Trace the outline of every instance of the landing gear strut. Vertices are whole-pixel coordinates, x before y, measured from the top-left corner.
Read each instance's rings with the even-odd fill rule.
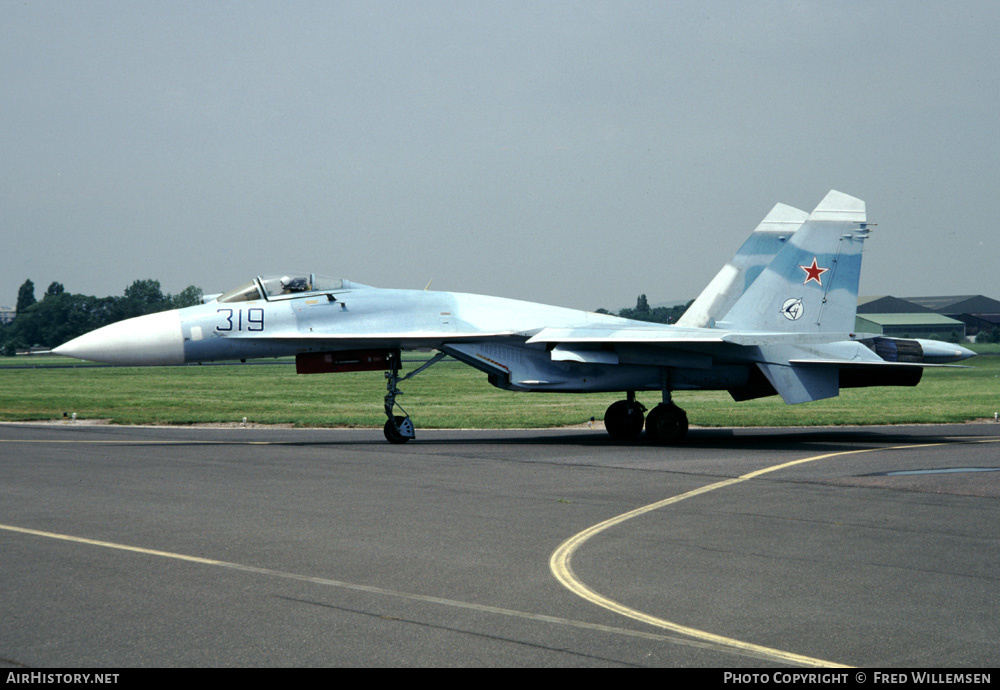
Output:
[[[384,373],[387,380],[386,389],[387,393],[384,399],[384,408],[387,420],[383,428],[384,436],[390,443],[397,444],[405,443],[409,440],[415,438],[415,432],[413,424],[410,418],[396,400],[396,396],[403,393],[398,387],[398,383],[406,380],[425,370],[445,357],[445,353],[440,352],[418,368],[404,376],[400,377],[401,353],[398,349],[391,354],[389,360],[390,370]],[[403,416],[393,413],[396,407],[402,412]]]

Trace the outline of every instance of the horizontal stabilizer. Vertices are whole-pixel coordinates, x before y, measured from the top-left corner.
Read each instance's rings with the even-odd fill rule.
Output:
[[[839,396],[839,371],[836,367],[819,368],[758,363],[758,367],[781,397],[786,404],[795,404]]]
[[[823,367],[880,368],[886,369],[893,368],[972,368],[967,365],[930,363],[922,362],[890,362],[843,360],[803,360],[790,360],[790,364],[801,367]]]

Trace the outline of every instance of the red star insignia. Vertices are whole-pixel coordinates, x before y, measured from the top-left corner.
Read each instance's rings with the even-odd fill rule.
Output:
[[[811,266],[802,265],[798,266],[807,274],[803,284],[807,284],[811,281],[814,281],[822,287],[821,275],[831,269],[818,267],[817,258],[814,256]]]

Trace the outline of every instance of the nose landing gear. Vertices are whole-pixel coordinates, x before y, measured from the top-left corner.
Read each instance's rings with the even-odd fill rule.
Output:
[[[403,377],[399,376],[401,362],[400,350],[394,350],[389,358],[390,370],[385,372],[387,393],[384,399],[384,408],[387,419],[383,428],[384,437],[392,444],[401,444],[415,438],[415,429],[410,418],[396,400],[396,396],[403,393],[398,387],[398,383],[406,380],[425,370],[445,357],[446,353],[440,352],[418,368]],[[393,413],[396,407],[402,412],[403,416]]]

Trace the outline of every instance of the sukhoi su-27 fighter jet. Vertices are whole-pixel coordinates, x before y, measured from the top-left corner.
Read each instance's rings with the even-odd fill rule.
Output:
[[[655,444],[682,441],[689,427],[686,413],[671,400],[673,390],[727,390],[737,402],[777,394],[789,405],[833,397],[844,387],[917,385],[924,368],[962,360],[975,354],[957,345],[937,341],[893,338],[854,332],[862,249],[870,233],[863,201],[832,190],[810,214],[778,203],[675,325],[663,325],[498,297],[419,290],[383,289],[313,274],[260,276],[201,305],[133,318],[95,330],[54,349],[57,354],[121,365],[158,365],[295,356],[298,373],[386,370],[385,437],[396,444],[414,438],[413,424],[396,401],[399,383],[448,355],[485,373],[493,386],[512,391],[579,392],[623,392],[624,398],[610,405],[604,419],[607,432],[616,439],[632,439],[643,433]],[[434,350],[438,353],[419,369],[401,376],[400,352],[406,350]],[[635,397],[635,391],[661,390],[662,402],[648,411]]]

